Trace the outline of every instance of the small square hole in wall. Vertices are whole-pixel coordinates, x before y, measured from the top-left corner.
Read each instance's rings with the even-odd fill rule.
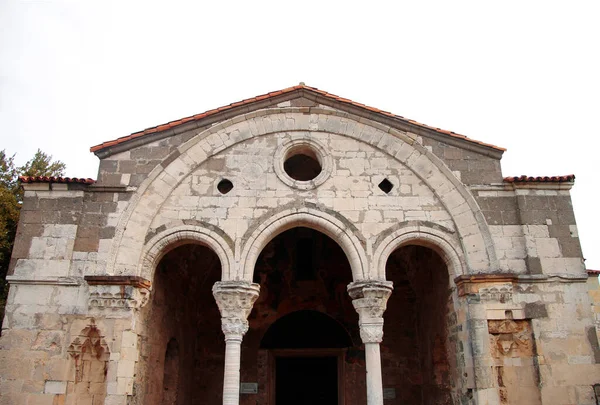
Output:
[[[231,191],[233,188],[233,184],[230,180],[226,179],[223,179],[218,183],[217,188],[220,193],[224,195]]]
[[[386,178],[384,180],[380,182],[378,186],[383,192],[387,194],[393,189],[394,185]]]

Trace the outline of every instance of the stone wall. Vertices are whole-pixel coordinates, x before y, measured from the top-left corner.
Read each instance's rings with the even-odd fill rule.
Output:
[[[216,280],[258,281],[263,287],[242,346],[242,378],[259,382],[259,396],[266,392],[270,355],[260,345],[262,334],[282,315],[302,308],[324,312],[344,325],[354,342],[344,356],[349,402],[365,403],[365,368],[358,330],[358,318],[345,289],[349,281],[395,279],[396,289],[385,317],[387,338],[381,346],[385,388],[395,388],[396,401],[495,404],[518,401],[515,392],[527,391],[527,402],[549,404],[594,404],[592,385],[600,380],[598,346],[568,184],[503,184],[498,150],[403,124],[379,115],[309,99],[278,99],[188,124],[102,150],[97,184],[90,186],[44,182],[25,184],[25,199],[8,278],[11,284],[0,344],[0,403],[150,404],[173,401],[173,386],[179,401],[197,404],[200,400],[190,387],[198,387],[216,403],[220,403],[224,346],[217,311],[210,289]],[[299,227],[311,228],[334,240],[347,260],[343,281],[329,292],[312,285],[288,286],[261,279],[267,272],[254,272],[257,259],[265,266],[269,243],[282,232]],[[430,267],[444,268],[443,272],[411,277],[386,272],[389,255],[406,245],[420,245],[438,254]],[[324,170],[310,182],[298,182],[285,173],[284,160],[299,150],[312,152]],[[183,269],[186,254],[196,257],[199,268]],[[289,293],[273,310],[270,295]],[[181,367],[174,373],[173,363],[175,342]],[[416,312],[429,314],[425,320],[403,315]],[[221,181],[228,180],[233,187],[224,193]],[[204,268],[210,268],[209,277],[198,278]],[[242,404],[252,403],[252,396],[242,396]],[[330,293],[338,307],[331,308]]]

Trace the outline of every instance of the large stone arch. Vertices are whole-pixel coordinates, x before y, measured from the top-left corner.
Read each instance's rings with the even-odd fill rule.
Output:
[[[181,146],[166,159],[167,166],[158,165],[140,186],[132,198],[117,227],[107,262],[107,274],[134,274],[142,257],[144,238],[152,220],[174,188],[199,165],[208,158],[237,143],[256,137],[281,132],[328,132],[351,138],[370,145],[391,156],[410,169],[432,190],[452,217],[457,229],[468,272],[482,272],[498,269],[498,264],[490,232],[484,217],[471,193],[452,173],[444,163],[409,134],[379,123],[336,110],[321,108],[301,108],[288,107],[256,111],[227,120],[200,133]]]
[[[422,221],[411,221],[398,224],[398,225],[380,235],[374,247],[373,262],[378,278],[385,279],[386,264],[389,257],[395,250],[403,246],[410,245],[418,245],[430,248],[440,255],[440,256],[446,263],[451,281],[455,278],[466,273],[467,266],[461,252],[460,244],[456,237],[455,233],[442,227]]]
[[[180,225],[168,228],[167,229],[153,236],[144,247],[141,260],[137,274],[148,280],[153,280],[156,266],[162,257],[170,251],[183,244],[190,243],[200,244],[206,246],[215,252],[221,264],[221,276],[222,280],[228,280],[234,267],[232,262],[234,257],[234,253],[229,242],[217,232],[208,228],[194,225]]]
[[[244,238],[247,242],[242,249],[240,259],[240,269],[243,273],[240,278],[251,283],[255,265],[259,255],[265,246],[275,237],[285,231],[296,227],[303,226],[319,231],[333,239],[343,249],[352,270],[353,281],[357,281],[368,278],[368,262],[365,250],[357,231],[348,221],[320,210],[308,207],[300,208],[284,208],[275,214],[271,214],[262,221],[257,221],[260,225],[254,229],[250,230]]]

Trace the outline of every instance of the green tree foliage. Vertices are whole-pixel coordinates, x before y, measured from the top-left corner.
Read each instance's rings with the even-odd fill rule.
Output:
[[[15,238],[23,194],[18,181],[18,176],[63,176],[66,166],[61,161],[52,161],[52,156],[46,154],[38,149],[33,158],[20,167],[15,167],[14,155],[10,156],[6,154],[5,150],[0,151],[0,323],[3,319],[5,302],[8,291],[8,285],[5,280],[7,274]]]

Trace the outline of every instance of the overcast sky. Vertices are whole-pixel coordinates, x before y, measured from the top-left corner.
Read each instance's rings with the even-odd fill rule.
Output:
[[[574,173],[577,177],[572,195],[587,268],[600,270],[599,167],[600,69],[600,1],[488,1],[338,2],[328,1],[274,2],[200,2],[0,0],[0,148],[16,155],[17,163],[24,163],[39,148],[66,163],[69,177],[96,177],[98,161],[89,147],[145,128],[303,82],[308,85],[415,120],[507,148],[502,161],[503,175],[561,175]]]

